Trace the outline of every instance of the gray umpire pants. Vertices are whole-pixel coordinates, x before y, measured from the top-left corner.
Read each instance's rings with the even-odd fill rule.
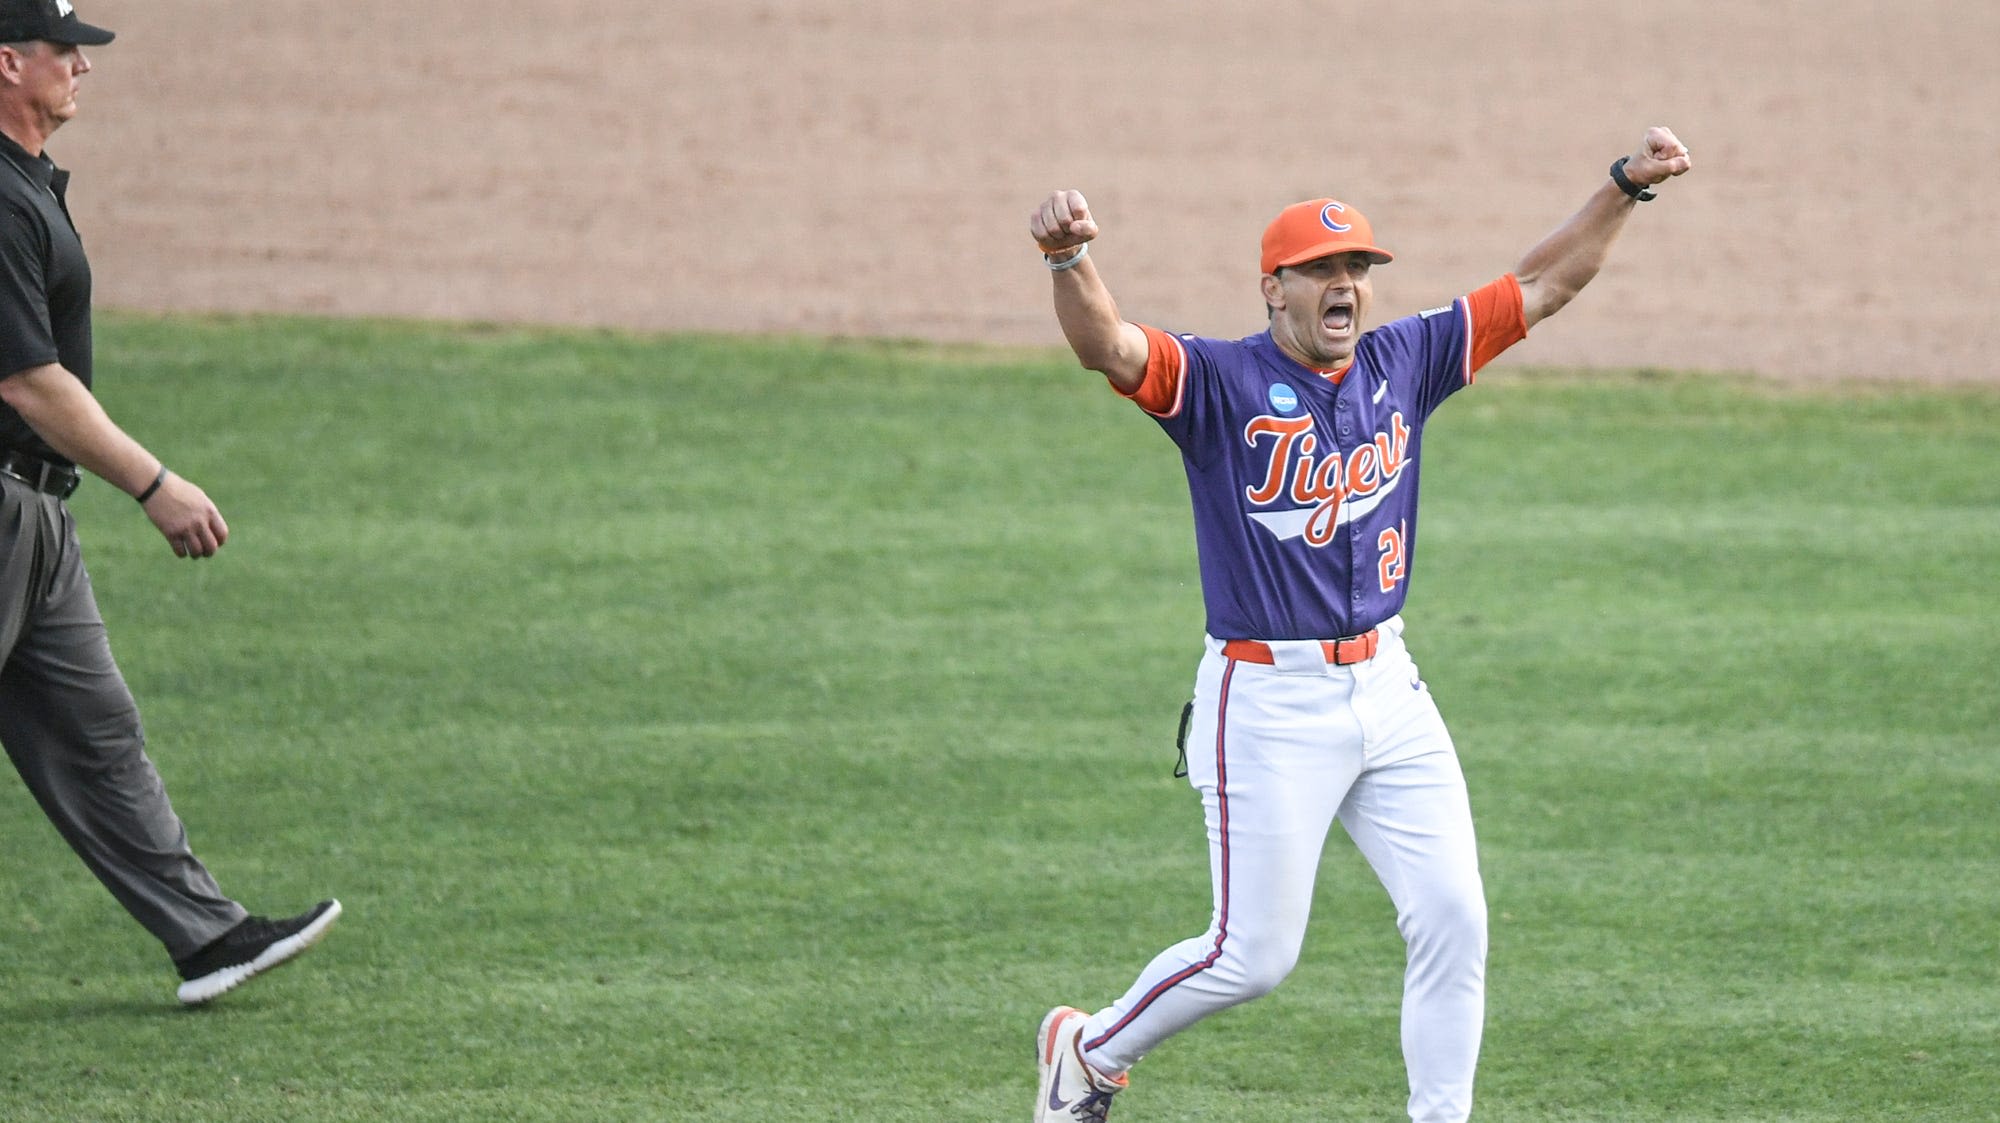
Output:
[[[245,909],[223,895],[207,870],[190,852],[185,831],[146,752],[137,707],[112,656],[70,514],[62,501],[0,473],[0,741],[27,786],[57,830],[131,915],[164,944],[171,957],[184,958],[222,935],[245,916]]]

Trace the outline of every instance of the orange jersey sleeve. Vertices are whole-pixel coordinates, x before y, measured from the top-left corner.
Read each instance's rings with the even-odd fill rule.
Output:
[[[1170,334],[1145,325],[1138,325],[1146,336],[1149,347],[1145,370],[1140,386],[1130,394],[1123,394],[1147,412],[1159,417],[1171,417],[1179,412],[1186,369],[1186,353],[1179,341]]]
[[[1471,333],[1468,349],[1468,374],[1477,371],[1513,344],[1525,338],[1527,331],[1521,287],[1516,277],[1509,273],[1467,295]]]

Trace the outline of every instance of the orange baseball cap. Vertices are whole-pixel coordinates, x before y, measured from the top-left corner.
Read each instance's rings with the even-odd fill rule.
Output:
[[[1261,271],[1266,274],[1275,273],[1278,268],[1301,263],[1334,254],[1359,251],[1368,253],[1377,265],[1393,260],[1393,255],[1373,244],[1372,227],[1366,218],[1355,208],[1330,198],[1321,198],[1297,203],[1287,207],[1267,226],[1262,239]]]

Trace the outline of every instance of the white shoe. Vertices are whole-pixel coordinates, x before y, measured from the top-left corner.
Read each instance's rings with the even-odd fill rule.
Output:
[[[1079,1045],[1080,1034],[1089,1017],[1084,1011],[1061,1005],[1047,1013],[1037,1034],[1039,1085],[1033,1118],[1034,1123],[1102,1123],[1107,1119],[1113,1095],[1129,1085],[1128,1077],[1122,1074],[1114,1078],[1102,1075],[1083,1059]]]

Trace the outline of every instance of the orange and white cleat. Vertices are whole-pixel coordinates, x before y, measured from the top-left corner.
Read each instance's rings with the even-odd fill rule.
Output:
[[[1103,1075],[1084,1060],[1079,1045],[1080,1034],[1089,1017],[1084,1011],[1061,1005],[1045,1015],[1037,1035],[1039,1085],[1033,1118],[1034,1123],[1103,1123],[1108,1117],[1113,1095],[1129,1085],[1128,1077],[1122,1074],[1114,1078]]]

